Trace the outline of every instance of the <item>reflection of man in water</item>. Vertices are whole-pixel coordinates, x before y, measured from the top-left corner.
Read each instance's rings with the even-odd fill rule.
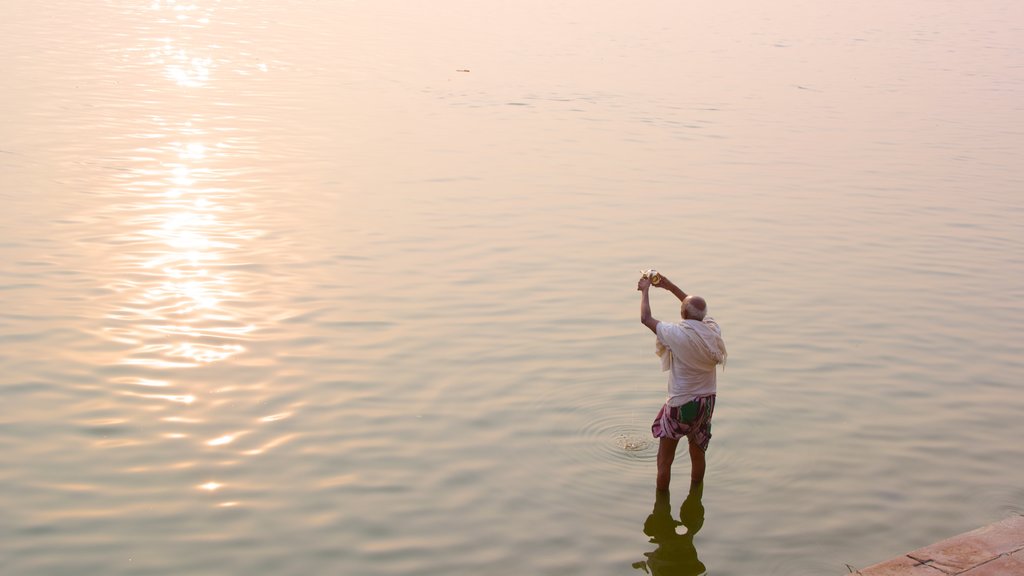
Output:
[[[711,438],[711,422],[717,390],[717,364],[724,364],[727,354],[719,325],[707,314],[707,304],[703,298],[685,293],[667,278],[662,275],[657,285],[673,293],[681,302],[682,323],[661,322],[652,316],[649,299],[650,279],[646,277],[640,279],[637,289],[641,292],[641,322],[657,335],[656,352],[661,359],[662,370],[668,372],[668,398],[652,424],[652,435],[659,438],[657,490],[668,490],[671,478],[671,469],[679,439],[687,437],[691,464],[691,486],[703,482],[706,467],[705,454]]]
[[[648,559],[633,563],[633,567],[655,576],[698,576],[707,573],[705,565],[699,560],[693,541],[694,535],[703,527],[704,517],[704,508],[701,501],[703,488],[703,483],[692,487],[680,510],[680,522],[675,521],[671,516],[669,492],[657,490],[654,508],[644,524],[644,533],[650,537],[650,542],[657,544],[659,548],[644,554]],[[680,526],[684,526],[686,530],[685,534],[679,534],[676,529]]]

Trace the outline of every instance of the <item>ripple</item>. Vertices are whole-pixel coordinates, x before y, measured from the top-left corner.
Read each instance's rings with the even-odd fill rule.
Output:
[[[636,461],[654,461],[656,457],[656,445],[648,427],[641,424],[628,414],[596,414],[587,420],[583,427],[578,431],[578,435],[585,440],[586,457],[632,469]]]
[[[118,419],[111,419],[106,423],[101,423],[89,424],[82,428],[82,432],[88,435],[101,437],[105,438],[111,436],[118,436],[128,433],[127,427],[117,425],[124,422],[124,420]]]
[[[641,436],[634,434],[626,434],[624,433],[617,436],[616,439],[617,444],[624,450],[628,452],[638,452],[646,450],[653,445],[653,441]]]
[[[573,394],[573,388],[554,390],[537,399],[537,406],[558,406],[563,415],[559,417],[566,438],[554,444],[559,458],[568,463],[570,469],[580,469],[579,473],[559,474],[554,480],[562,485],[556,490],[573,494],[573,498],[560,499],[552,504],[577,513],[581,507],[590,513],[609,518],[615,515],[602,504],[612,497],[621,498],[622,491],[640,487],[636,492],[638,503],[650,497],[647,488],[654,484],[657,443],[651,435],[648,414],[656,410],[658,401],[628,388],[580,382],[579,387],[606,391],[584,395]]]
[[[1024,489],[1018,486],[1006,485],[987,488],[989,489],[979,491],[979,497],[983,505],[987,508],[996,510],[996,516],[1007,516],[1017,514],[1024,514]]]

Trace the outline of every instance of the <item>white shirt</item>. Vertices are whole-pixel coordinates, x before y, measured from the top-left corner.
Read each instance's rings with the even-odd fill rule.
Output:
[[[694,320],[684,320],[679,323],[658,322],[656,330],[658,344],[656,353],[663,358],[663,370],[668,371],[668,398],[667,403],[671,406],[679,406],[699,397],[717,393],[717,375],[716,366],[724,361],[725,349],[719,325],[709,316],[702,321]]]

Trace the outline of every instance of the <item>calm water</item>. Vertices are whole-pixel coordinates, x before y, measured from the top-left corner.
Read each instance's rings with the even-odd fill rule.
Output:
[[[0,570],[5,574],[549,574],[697,574],[840,574],[1024,510],[1024,167],[1024,9],[1019,2],[644,2],[249,2],[244,0],[49,2],[8,1],[0,30],[0,199],[0,510]],[[638,323],[637,270],[653,266],[707,299],[729,342],[703,496],[685,500],[686,456],[681,453],[670,501],[654,502],[654,444],[642,445],[665,390],[649,332]],[[670,295],[656,292],[654,316],[672,320],[678,311]]]

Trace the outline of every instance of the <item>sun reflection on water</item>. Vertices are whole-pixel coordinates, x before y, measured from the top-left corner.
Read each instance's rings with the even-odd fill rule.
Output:
[[[143,342],[159,335],[160,340],[139,347],[120,363],[164,369],[193,367],[224,361],[245,352],[244,339],[257,329],[253,323],[245,321],[224,303],[244,300],[245,292],[235,288],[238,279],[230,272],[234,253],[244,248],[242,241],[258,235],[225,218],[236,211],[229,204],[231,197],[220,184],[223,177],[216,164],[219,159],[208,153],[211,147],[196,138],[204,133],[190,120],[178,125],[178,135],[192,137],[171,142],[163,147],[139,152],[139,157],[148,159],[145,165],[136,170],[137,179],[124,179],[125,190],[136,197],[121,210],[132,214],[126,239],[146,249],[121,255],[142,280],[124,280],[131,288],[132,297],[111,317],[136,320],[132,326]],[[174,127],[162,118],[158,123],[165,129]]]
[[[230,205],[233,196],[223,187],[223,175],[216,162],[224,160],[208,153],[211,147],[198,139],[193,120],[180,125],[191,139],[176,141],[138,156],[156,155],[135,171],[137,179],[124,179],[128,203],[118,205],[128,215],[124,242],[136,248],[118,255],[127,275],[117,282],[126,299],[107,317],[117,321],[120,340],[137,343],[132,350],[117,363],[160,372],[160,378],[136,377],[135,385],[180,389],[158,394],[124,391],[126,395],[192,407],[203,402],[202,390],[180,390],[187,384],[174,382],[171,371],[198,368],[228,361],[247,352],[246,341],[256,333],[258,325],[241,313],[237,304],[246,300],[246,290],[239,287],[240,276],[232,271],[245,247],[245,241],[260,234],[229,217],[240,213]],[[240,431],[204,442],[207,447],[224,447],[247,432]],[[190,435],[180,430],[165,433],[164,438],[185,438]],[[190,419],[167,419],[187,426]],[[212,491],[221,487],[208,484],[203,488]]]
[[[199,41],[195,28],[209,24],[213,11],[195,3],[158,0],[149,5],[155,16],[156,41],[150,34],[139,46],[126,51],[128,59],[142,55],[140,71],[160,83],[146,90],[148,106],[121,140],[130,144],[118,157],[126,164],[111,174],[111,186],[101,192],[111,199],[95,220],[112,223],[104,238],[112,250],[104,275],[115,299],[102,315],[104,325],[97,332],[123,352],[109,363],[120,368],[109,382],[119,398],[126,402],[124,421],[137,417],[158,425],[150,440],[194,448],[184,456],[174,447],[179,461],[162,466],[133,466],[134,473],[176,468],[182,461],[210,475],[193,479],[190,488],[217,494],[227,488],[211,472],[240,462],[235,458],[224,459],[225,452],[243,458],[254,457],[292,441],[294,434],[274,434],[276,422],[292,417],[296,405],[240,416],[241,409],[257,404],[253,384],[223,378],[225,367],[266,366],[266,361],[245,358],[270,319],[282,315],[260,296],[266,277],[254,275],[254,244],[264,235],[251,190],[236,176],[253,171],[259,141],[237,124],[238,119],[221,111],[229,95],[216,89],[216,71],[232,63],[220,57],[225,47]],[[143,445],[143,439],[102,440],[103,446]],[[237,499],[219,503],[222,507],[239,506]]]

